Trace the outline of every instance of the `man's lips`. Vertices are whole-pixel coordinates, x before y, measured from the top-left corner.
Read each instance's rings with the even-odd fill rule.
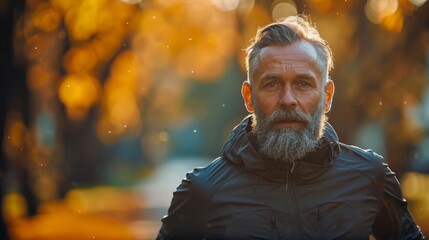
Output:
[[[275,122],[274,125],[279,128],[301,128],[305,125],[305,121],[299,120],[280,120]]]

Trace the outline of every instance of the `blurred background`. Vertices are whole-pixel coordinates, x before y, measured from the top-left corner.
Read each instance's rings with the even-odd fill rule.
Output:
[[[257,28],[279,18],[300,13],[307,14],[334,51],[335,67],[331,75],[337,87],[330,119],[343,142],[373,149],[383,155],[400,181],[415,220],[429,237],[429,0],[279,0],[273,1],[251,0],[0,0],[0,42],[1,112],[0,120],[1,156],[0,166],[1,204],[0,239],[153,239],[160,225],[160,218],[166,213],[173,191],[187,171],[207,164],[217,156],[228,133],[246,114],[239,89],[246,77],[244,69],[244,51]]]

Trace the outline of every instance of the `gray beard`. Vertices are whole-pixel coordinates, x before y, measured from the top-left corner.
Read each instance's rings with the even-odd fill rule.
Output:
[[[277,110],[267,117],[262,112],[254,103],[253,124],[253,131],[260,145],[259,152],[263,157],[277,161],[288,162],[293,162],[303,157],[316,149],[323,134],[323,131],[327,118],[324,112],[324,98],[323,98],[315,111],[309,115],[306,114],[295,109],[290,110],[282,109]],[[301,121],[305,123],[303,129],[297,130],[289,128],[283,129],[276,129],[273,127],[276,122],[287,119],[292,120]]]

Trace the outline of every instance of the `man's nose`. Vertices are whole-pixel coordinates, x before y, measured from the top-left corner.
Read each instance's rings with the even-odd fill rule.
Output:
[[[279,103],[280,107],[285,108],[295,108],[297,105],[298,104],[295,93],[293,91],[290,87],[285,87],[283,91],[282,91],[279,99]]]

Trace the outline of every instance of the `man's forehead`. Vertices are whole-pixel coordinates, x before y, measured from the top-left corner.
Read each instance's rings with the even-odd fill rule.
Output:
[[[314,47],[309,43],[305,41],[300,41],[287,45],[273,45],[262,48],[259,57],[261,62],[268,59],[273,60],[277,59],[282,60],[301,60],[299,59],[317,62],[318,55]]]

